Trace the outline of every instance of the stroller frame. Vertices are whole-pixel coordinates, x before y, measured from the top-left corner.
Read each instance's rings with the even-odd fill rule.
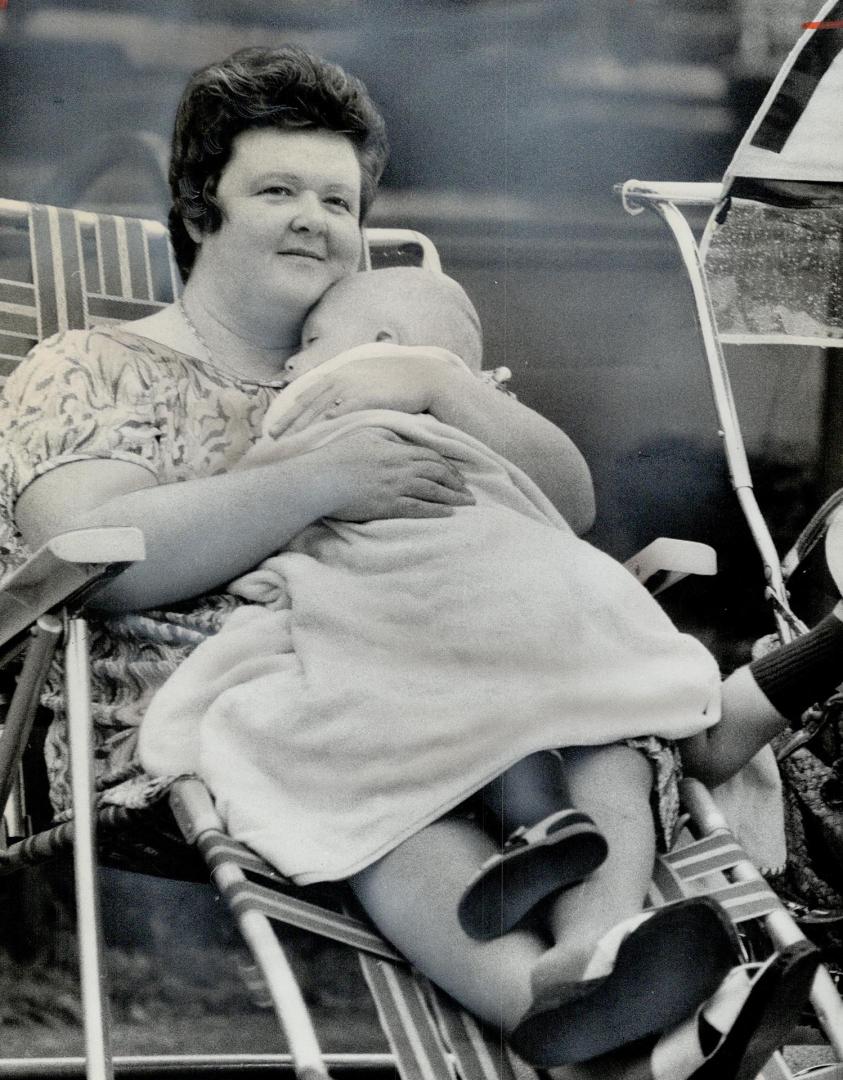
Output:
[[[719,337],[708,283],[699,247],[689,222],[679,206],[714,207],[721,199],[722,185],[718,183],[640,181],[631,179],[615,188],[628,214],[638,215],[648,208],[657,214],[672,232],[690,282],[719,428],[731,483],[761,560],[766,588],[764,593],[772,605],[774,622],[781,642],[786,643],[806,629],[791,609],[786,586],[786,573],[756,498],[722,344]]]
[[[95,810],[85,601],[103,580],[143,557],[143,536],[135,529],[81,530],[57,536],[5,582],[0,592],[0,664],[26,655],[0,743],[0,795],[10,797],[9,830],[16,839],[0,849],[0,871],[11,872],[72,843],[77,902],[80,973],[85,1029],[85,1059],[0,1060],[0,1073],[13,1076],[85,1073],[90,1080],[110,1080],[116,1066],[122,1073],[165,1072],[293,1070],[302,1080],[319,1080],[334,1071],[396,1072],[406,1080],[516,1080],[534,1080],[536,1074],[451,1001],[410,970],[401,956],[363,921],[272,890],[286,883],[274,870],[225,835],[205,786],[196,780],[178,781],[171,796],[172,811],[187,842],[198,847],[249,945],[288,1042],[289,1054],[215,1057],[175,1055],[113,1059],[102,976],[102,940],[96,884],[97,831],[125,828],[133,815],[113,808]],[[704,787],[691,780],[683,782],[683,800],[698,837],[685,836],[682,846],[659,860],[651,898],[655,904],[704,890],[717,897],[737,922],[759,918],[777,949],[804,936],[737,843]],[[356,948],[392,1049],[391,1054],[323,1055],[299,989],[268,919],[277,919],[317,931]],[[75,821],[28,837],[25,804],[15,784],[46,670],[62,636],[65,654],[67,705]],[[689,572],[713,573],[709,549],[659,540],[627,564],[642,581],[660,569],[675,578]],[[826,969],[819,969],[811,1000],[843,1070],[843,1004]],[[370,232],[370,240],[418,247],[435,269],[439,262],[429,241],[407,231]],[[98,215],[48,209],[57,236],[63,228],[100,227]],[[762,1072],[766,1080],[792,1076],[778,1053]],[[0,209],[21,217],[46,209],[0,202]],[[155,223],[140,223],[152,236],[163,228]],[[124,234],[137,237],[136,222]]]

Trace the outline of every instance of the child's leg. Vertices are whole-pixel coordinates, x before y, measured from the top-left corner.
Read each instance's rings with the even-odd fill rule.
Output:
[[[599,939],[618,922],[642,910],[651,879],[655,856],[655,830],[650,800],[653,781],[652,766],[641,752],[625,745],[614,744],[606,747],[570,748],[564,751],[568,785],[574,803],[593,818],[608,842],[608,855],[603,865],[582,883],[556,896],[549,910],[550,929],[555,943],[535,965],[532,980],[536,994],[562,982],[580,979]]]
[[[462,930],[457,917],[457,906],[465,885],[478,866],[498,849],[496,844],[471,821],[452,817],[440,819],[415,834],[385,856],[350,879],[350,883],[368,914],[383,932],[418,968],[483,1020],[511,1032],[531,1003],[530,972],[546,947],[537,936],[525,931],[515,931],[489,942],[474,941]]]
[[[478,868],[460,900],[458,912],[461,924],[468,934],[482,941],[502,935],[518,925],[544,898],[578,882],[594,870],[606,857],[606,841],[591,817],[572,807],[560,753],[542,750],[519,761],[480,792],[484,810],[480,819],[484,829],[498,839],[503,848]]]
[[[529,827],[558,811],[573,806],[561,756],[553,751],[540,751],[517,762],[483,789],[481,795],[484,805],[493,815],[493,820],[484,819],[484,827],[493,835],[498,831],[502,842],[520,826]]]

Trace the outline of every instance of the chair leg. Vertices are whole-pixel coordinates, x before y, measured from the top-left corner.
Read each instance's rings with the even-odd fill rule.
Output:
[[[66,699],[74,821],[74,872],[77,909],[77,928],[86,1059],[87,1080],[113,1080],[114,1075],[107,1004],[103,994],[103,963],[102,932],[96,874],[94,767],[91,725],[87,627],[83,619],[71,619],[68,624],[65,654],[66,666]]]
[[[228,902],[243,938],[260,970],[289,1047],[298,1080],[330,1080],[307,1007],[283,949],[267,916],[244,903],[237,903],[237,889],[248,884],[248,880],[242,870],[232,861],[218,861],[211,868],[211,877],[219,892]],[[195,779],[176,782],[171,797],[171,806],[179,826],[189,843],[193,843],[210,830],[222,830],[222,823],[203,784]]]

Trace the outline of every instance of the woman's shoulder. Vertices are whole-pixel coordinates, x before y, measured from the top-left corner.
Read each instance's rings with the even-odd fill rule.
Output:
[[[95,326],[88,329],[71,329],[60,332],[38,343],[28,355],[27,360],[58,359],[64,358],[71,362],[83,363],[98,359],[108,360],[114,356],[122,360],[148,358],[153,360],[171,356],[175,351],[167,346],[132,330],[133,323]]]
[[[59,332],[36,345],[8,378],[5,388],[6,398],[24,393],[35,384],[43,390],[49,383],[75,383],[81,380],[111,382],[118,377],[124,385],[133,378],[151,386],[160,376],[163,367],[174,353],[163,345],[137,335],[123,325],[94,327],[86,330],[71,329]]]

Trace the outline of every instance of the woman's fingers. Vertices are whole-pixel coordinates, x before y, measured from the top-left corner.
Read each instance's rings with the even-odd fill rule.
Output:
[[[389,516],[400,518],[442,518],[451,516],[454,512],[454,507],[446,504],[418,499],[405,496],[397,501],[395,513]]]
[[[413,498],[428,502],[440,503],[453,506],[470,505],[475,504],[475,498],[467,488],[459,489],[421,477],[411,483],[408,493]]]
[[[420,466],[419,475],[432,482],[459,491],[467,490],[464,477],[456,467],[442,458],[437,458],[424,461]]]

